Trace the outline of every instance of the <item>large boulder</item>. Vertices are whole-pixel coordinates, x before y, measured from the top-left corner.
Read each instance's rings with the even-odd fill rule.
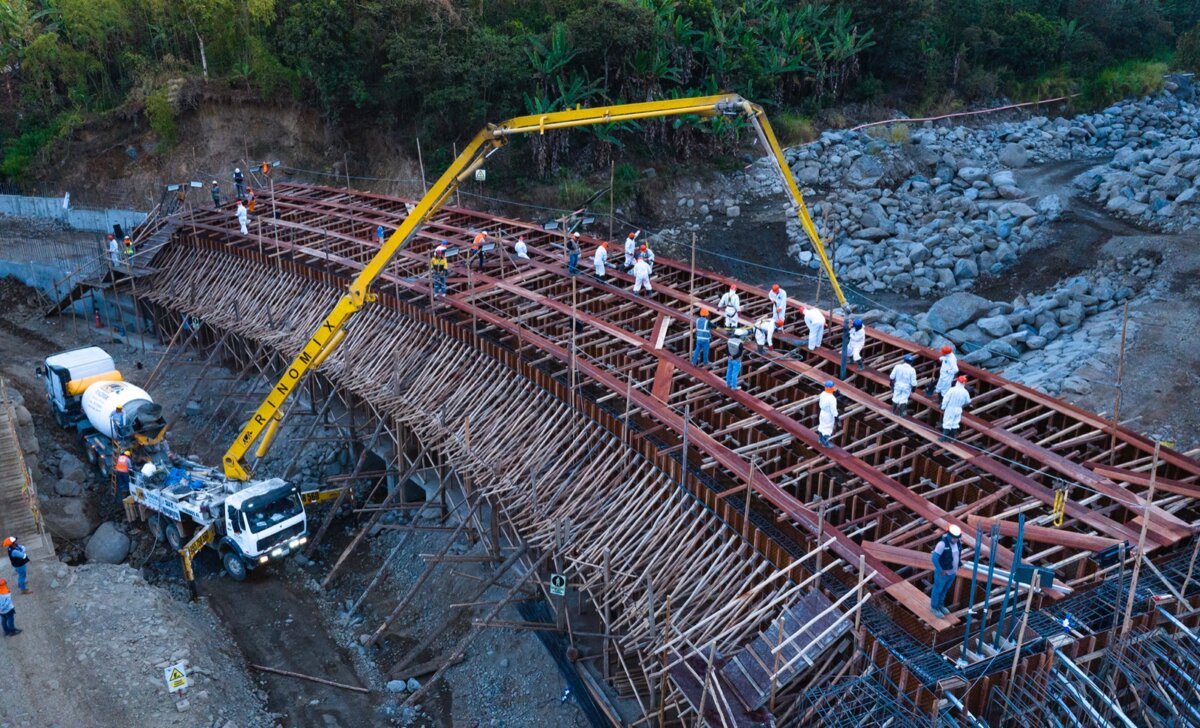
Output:
[[[1013,331],[1011,324],[1005,316],[1002,315],[980,318],[975,324],[985,333],[994,338],[1000,338],[1011,334]]]
[[[52,535],[57,538],[65,538],[69,540],[81,540],[88,535],[99,521],[83,498],[52,498],[42,507],[42,514]]]
[[[1015,143],[1010,143],[1005,145],[999,156],[999,161],[1008,168],[1018,168],[1026,166],[1029,162],[1029,155],[1026,149],[1022,145]]]
[[[54,492],[60,496],[73,497],[81,495],[83,491],[83,487],[81,483],[77,481],[63,478],[58,480],[54,486]]]
[[[987,178],[987,173],[983,168],[975,167],[964,167],[958,170],[958,176],[968,184],[972,184],[977,181]]]
[[[846,179],[853,186],[864,189],[874,186],[884,174],[884,168],[882,162],[873,155],[865,154],[854,161],[847,173]]]
[[[935,331],[945,332],[962,326],[973,321],[986,314],[992,306],[992,302],[980,296],[964,292],[956,292],[945,297],[934,303],[927,312],[926,320],[928,327]]]
[[[72,454],[65,451],[61,453],[59,463],[59,474],[61,479],[82,483],[86,481],[88,476],[87,468],[81,460]]]
[[[85,551],[88,561],[113,564],[118,564],[126,558],[130,549],[130,540],[127,535],[121,532],[113,522],[104,522],[88,540]]]

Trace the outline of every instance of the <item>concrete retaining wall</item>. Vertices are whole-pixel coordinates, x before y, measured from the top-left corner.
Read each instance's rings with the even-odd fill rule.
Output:
[[[0,213],[15,216],[59,220],[74,229],[85,231],[110,232],[114,224],[120,224],[125,231],[130,231],[146,218],[146,213],[129,210],[109,209],[63,208],[63,198],[52,197],[31,197],[16,195],[0,195]]]

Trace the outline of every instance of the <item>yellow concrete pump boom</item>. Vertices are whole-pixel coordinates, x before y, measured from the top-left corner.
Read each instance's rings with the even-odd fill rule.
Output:
[[[272,443],[282,420],[282,406],[308,372],[317,368],[344,339],[348,320],[375,297],[370,288],[394,256],[435,213],[463,181],[469,179],[491,154],[505,145],[510,136],[583,126],[687,115],[704,117],[739,116],[750,121],[763,145],[769,150],[797,207],[797,215],[829,278],[838,301],[845,308],[846,301],[810,215],[772,129],[762,108],[736,95],[725,94],[712,96],[579,109],[513,118],[502,123],[489,125],[474,137],[359,274],[253,415],[223,457],[224,472],[228,478],[243,480],[251,478],[243,460],[255,442],[260,442],[254,454],[260,459]]]

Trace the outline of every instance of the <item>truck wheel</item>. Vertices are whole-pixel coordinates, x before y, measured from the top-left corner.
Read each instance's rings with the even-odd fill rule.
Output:
[[[168,522],[164,530],[164,535],[167,542],[173,551],[179,551],[185,545],[183,537],[177,524],[173,522]]]
[[[223,564],[226,571],[233,580],[238,581],[244,581],[247,576],[247,568],[239,555],[233,551],[229,551],[223,557]]]

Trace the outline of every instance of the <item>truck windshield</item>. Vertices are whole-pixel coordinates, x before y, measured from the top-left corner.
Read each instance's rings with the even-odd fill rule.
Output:
[[[303,506],[298,496],[293,493],[288,496],[274,501],[257,510],[244,512],[246,516],[250,529],[254,534],[276,525],[303,512]]]

